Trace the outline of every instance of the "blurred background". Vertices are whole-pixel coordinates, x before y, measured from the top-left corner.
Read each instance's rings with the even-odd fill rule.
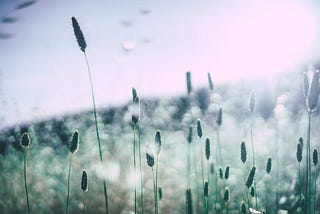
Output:
[[[185,72],[189,70],[193,73],[194,86],[200,86],[207,83],[207,72],[210,72],[215,83],[230,83],[243,80],[271,80],[275,74],[302,68],[306,69],[308,64],[317,61],[319,54],[319,2],[315,1],[221,1],[205,0],[197,3],[189,0],[168,1],[146,0],[92,1],[74,0],[64,1],[60,0],[52,1],[41,0],[35,1],[9,0],[0,0],[0,90],[1,110],[0,115],[2,127],[25,121],[36,120],[70,112],[79,111],[91,108],[90,87],[84,57],[75,40],[71,23],[71,17],[76,16],[88,44],[87,52],[95,86],[96,100],[99,107],[122,104],[130,99],[132,86],[136,87],[142,97],[165,96],[174,96],[185,92]]]

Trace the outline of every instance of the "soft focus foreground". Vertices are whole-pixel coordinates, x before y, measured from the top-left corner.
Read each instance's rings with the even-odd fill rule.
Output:
[[[229,85],[212,85],[195,89],[189,86],[186,95],[171,98],[167,97],[148,99],[141,98],[141,113],[139,123],[141,138],[144,201],[145,213],[152,213],[154,209],[154,199],[152,170],[147,163],[146,154],[154,144],[156,129],[161,130],[162,138],[161,151],[158,158],[158,184],[162,193],[158,200],[159,213],[186,213],[186,189],[190,188],[194,213],[217,213],[221,212],[240,213],[242,200],[245,204],[248,212],[250,207],[260,211],[265,210],[269,213],[275,213],[277,208],[291,213],[299,210],[299,201],[300,189],[304,195],[305,179],[305,148],[302,153],[301,172],[301,184],[298,175],[299,163],[296,158],[296,150],[298,141],[301,136],[307,143],[308,115],[302,84],[302,72],[293,73],[279,76],[268,84],[264,82],[245,82]],[[104,161],[101,167],[96,141],[94,119],[90,111],[4,129],[1,132],[0,146],[1,151],[0,162],[2,188],[0,188],[0,213],[27,212],[23,181],[23,149],[20,144],[22,134],[28,131],[31,142],[28,152],[28,163],[27,168],[30,208],[32,213],[63,213],[65,208],[69,154],[69,145],[74,131],[78,129],[80,141],[79,149],[73,157],[70,190],[69,209],[70,213],[105,213],[102,182],[105,177],[107,183],[110,213],[134,213],[134,184],[138,185],[137,194],[140,195],[139,172],[134,175],[132,150],[134,140],[132,118],[136,107],[130,101],[127,105],[105,109],[97,109],[98,121],[100,128],[102,153]],[[315,148],[319,151],[319,139],[318,128],[320,124],[318,110],[312,111],[311,137],[311,149]],[[249,186],[257,188],[251,193],[257,195],[256,199],[250,195],[247,178],[252,167],[253,155],[251,148],[251,126],[255,152],[255,164],[256,168],[254,180]],[[81,190],[81,176],[84,167],[88,176],[88,193]],[[245,141],[247,156],[244,164],[240,149],[241,141]],[[316,180],[318,165],[311,164],[312,182]],[[202,188],[201,171],[204,175],[204,180],[209,181],[206,191]],[[249,97],[253,89],[255,93],[255,102],[253,110]],[[319,205],[319,195],[315,196],[312,187],[311,196],[312,207],[316,198]],[[201,120],[202,136],[200,137],[196,119]],[[210,137],[210,153],[207,152],[206,136]],[[140,197],[137,197],[137,211],[141,214]],[[193,127],[192,138],[189,138],[189,125]],[[202,199],[205,193],[208,206]],[[218,116],[220,106],[222,110],[222,117]],[[228,175],[224,174],[229,165]],[[272,169],[269,161],[272,157]],[[269,165],[266,170],[267,159]],[[223,174],[221,179],[219,173]]]

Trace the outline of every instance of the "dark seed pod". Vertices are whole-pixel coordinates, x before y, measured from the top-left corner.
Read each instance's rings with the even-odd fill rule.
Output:
[[[247,159],[247,155],[246,146],[244,141],[242,141],[241,144],[241,160],[244,164],[245,163]]]
[[[203,134],[202,130],[201,121],[199,118],[197,121],[196,127],[197,125],[197,133],[199,138],[201,138]]]
[[[146,153],[146,155],[147,163],[149,167],[153,167],[154,165],[154,156],[152,154]]]
[[[30,139],[28,133],[24,132],[26,133],[23,133],[21,140],[21,145],[24,147],[29,147],[30,143]]]
[[[229,174],[230,166],[228,166],[230,165],[226,166],[224,177],[227,181],[229,177]]]
[[[81,51],[85,52],[85,50],[87,46],[84,36],[81,29],[80,28],[80,27],[75,17],[73,17],[71,18],[74,32],[75,35],[79,46],[81,50]]]
[[[267,174],[269,174],[271,172],[272,166],[272,160],[270,156],[267,160],[266,169]]]
[[[133,105],[132,116],[132,121],[133,125],[135,125],[139,122],[140,118],[140,98],[137,96],[134,101],[132,105]]]
[[[186,74],[187,90],[188,95],[190,95],[191,91],[192,91],[191,78],[191,74],[192,73],[188,72]]]
[[[137,97],[137,92],[135,88],[132,88],[132,101],[135,102]]]
[[[160,187],[158,187],[158,189],[159,199],[162,200],[163,194],[162,192],[162,188]]]
[[[208,181],[205,181],[204,186],[204,197],[208,197]]]
[[[209,160],[210,156],[210,140],[207,136],[205,146],[205,151],[206,159]]]
[[[75,153],[78,149],[79,145],[79,137],[78,130],[75,130],[73,134],[69,149],[71,153]]]
[[[88,190],[88,182],[87,173],[85,169],[83,169],[82,172],[81,187],[81,189],[85,192],[89,191]]]
[[[229,201],[230,197],[230,195],[228,187],[226,187],[224,193],[224,202],[227,203]]]
[[[254,166],[253,166],[247,178],[246,184],[247,188],[250,188],[252,185],[254,179],[256,167]]]
[[[251,186],[250,191],[250,193],[251,197],[255,197],[255,191],[254,186]]]
[[[159,155],[161,149],[161,145],[162,141],[161,138],[161,134],[160,130],[157,130],[155,136],[155,142],[154,151],[156,155]]]
[[[208,78],[209,88],[212,92],[214,89],[214,85],[210,74],[208,71]]]
[[[193,214],[192,198],[192,193],[190,188],[186,190],[186,213],[189,214]]]
[[[299,141],[301,143],[302,149],[303,147],[303,138],[301,137],[300,136]]]
[[[219,171],[219,175],[220,179],[223,179],[223,170],[220,166]]]
[[[314,149],[313,152],[312,156],[313,160],[313,164],[316,166],[318,163],[318,153],[317,149]]]
[[[241,208],[240,206],[241,210],[241,214],[246,214],[247,213],[247,209],[246,205],[244,201],[241,202]]]
[[[296,157],[298,162],[301,163],[302,159],[302,145],[299,141],[299,143],[297,143],[297,148]]]

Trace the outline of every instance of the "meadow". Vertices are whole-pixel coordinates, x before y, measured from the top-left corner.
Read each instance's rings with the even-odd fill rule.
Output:
[[[208,75],[208,86],[192,86],[192,71],[186,74],[186,93],[176,97],[140,98],[138,88],[128,92],[132,94],[132,99],[125,105],[106,108],[95,107],[93,85],[88,61],[86,61],[92,88],[93,102],[93,110],[3,128],[0,137],[0,161],[2,188],[0,188],[0,213],[50,213],[211,213],[319,213],[320,203],[317,179],[319,168],[314,150],[319,152],[319,136],[320,118],[316,105],[319,93],[319,74],[310,68],[306,77],[302,74],[309,68],[303,67],[264,81],[251,82],[245,80],[230,84],[214,85],[214,73]],[[80,29],[74,26],[76,37],[84,55],[86,46],[83,38],[78,35]],[[83,169],[86,169],[87,177],[83,178]]]

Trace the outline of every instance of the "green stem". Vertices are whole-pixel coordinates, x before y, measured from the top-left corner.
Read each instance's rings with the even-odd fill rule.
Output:
[[[91,90],[92,100],[93,106],[93,110],[95,123],[96,135],[98,143],[99,154],[101,165],[103,165],[103,160],[101,146],[101,142],[100,138],[98,125],[97,118],[96,107],[94,94],[94,90],[92,78],[90,69],[87,57],[86,52],[84,52],[85,59],[86,61],[87,69],[89,77]],[[110,213],[109,212],[108,207],[108,197],[107,192],[106,181],[104,177],[103,180],[103,184],[105,200],[106,214]]]
[[[196,144],[193,144],[193,160],[195,171],[195,176],[197,195],[197,200],[196,204],[198,211],[199,209],[200,193],[198,178],[197,160],[197,154],[196,150],[197,150]]]
[[[142,214],[144,214],[144,203],[143,186],[143,170],[142,166],[141,151],[141,142],[140,131],[140,127],[141,126],[137,125],[138,135],[138,143],[139,161],[140,181],[140,198],[141,202]]]
[[[300,170],[301,166],[299,165],[301,165],[299,161],[298,171],[299,181],[299,207],[301,212],[302,206],[301,207],[302,194],[301,179],[301,168]]]
[[[311,204],[311,190],[310,186],[311,174],[311,162],[310,151],[311,131],[311,113],[309,110],[308,115],[308,133],[307,137],[306,160],[306,180],[305,189],[306,193],[305,196],[305,206],[304,213],[310,213],[311,211],[310,202]]]
[[[69,212],[69,204],[70,188],[70,178],[71,174],[72,160],[72,154],[70,154],[69,166],[68,173],[67,189],[67,193],[66,208],[66,214],[70,213]]]
[[[317,178],[316,167],[314,170],[314,214],[316,212],[317,204],[317,196],[316,192],[317,182]]]
[[[158,161],[159,157],[157,154],[156,159],[156,169],[155,184],[155,200],[156,210],[156,214],[158,214]]]
[[[252,112],[250,115],[250,131],[251,143],[252,147],[253,161],[253,167],[255,164],[255,152],[254,148],[253,135],[253,127]],[[255,202],[255,206],[256,210],[258,210],[257,189],[256,187],[255,176],[253,181],[254,183]]]
[[[135,132],[135,125],[133,128],[134,139],[133,142],[133,158],[134,170],[134,174],[133,172],[134,176],[134,213],[137,213],[137,192],[136,175],[136,150],[135,152],[136,148],[136,141],[135,137],[136,139]]]
[[[154,214],[158,213],[157,212],[156,207],[156,194],[157,196],[156,189],[155,178],[154,171],[154,167],[152,167],[152,174],[153,184],[153,188],[154,202]]]
[[[189,162],[191,162],[190,158],[191,152],[191,145],[192,144],[188,143],[187,158],[187,186],[188,188],[186,189],[190,189],[190,185],[191,181],[190,182],[191,177],[190,179],[191,173],[191,165],[190,167],[191,163]]]
[[[205,197],[205,213],[208,214],[209,213],[208,204],[208,197]]]
[[[27,203],[28,214],[30,214],[30,207],[28,194],[27,179],[26,171],[27,161],[27,151],[25,147],[24,150],[24,177],[25,191]]]
[[[84,213],[87,213],[86,198],[86,194],[87,193],[83,192],[83,199],[84,209]]]

